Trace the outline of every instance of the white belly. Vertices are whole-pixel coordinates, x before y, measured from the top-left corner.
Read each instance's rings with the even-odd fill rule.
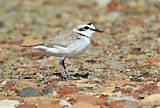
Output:
[[[57,46],[54,48],[49,48],[47,51],[48,54],[51,55],[60,57],[75,58],[76,57],[85,51],[88,47],[90,43],[90,39],[86,38],[88,39],[84,39],[82,40],[76,41],[72,44],[70,45],[66,48],[58,46]]]

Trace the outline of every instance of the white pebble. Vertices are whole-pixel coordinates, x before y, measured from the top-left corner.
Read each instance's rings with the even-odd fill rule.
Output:
[[[67,101],[63,99],[61,99],[59,103],[60,106],[67,108],[72,108],[72,105]]]

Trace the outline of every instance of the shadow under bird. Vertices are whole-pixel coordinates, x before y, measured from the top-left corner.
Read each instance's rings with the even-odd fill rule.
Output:
[[[74,29],[70,32],[64,33],[56,36],[51,39],[50,39],[45,42],[44,43],[30,46],[28,46],[34,48],[32,49],[37,49],[43,51],[48,56],[52,56],[61,57],[61,60],[59,62],[60,65],[63,71],[62,70],[62,75],[64,79],[71,80],[76,80],[80,78],[72,76],[68,73],[68,70],[66,69],[65,62],[64,62],[66,58],[74,58],[81,54],[87,49],[90,44],[91,40],[91,38],[95,32],[104,32],[100,30],[96,28],[95,28],[93,24],[89,22],[84,22],[73,28]]]

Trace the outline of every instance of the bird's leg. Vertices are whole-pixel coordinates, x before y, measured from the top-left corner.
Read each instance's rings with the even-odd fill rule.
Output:
[[[65,77],[69,77],[70,76],[67,70],[64,62],[65,60],[64,56],[60,61],[59,63],[61,67],[63,70],[63,76]]]
[[[64,62],[65,60],[64,56],[60,61],[59,63],[62,69],[63,69],[63,73],[62,76],[66,79],[71,80],[75,80],[80,79],[72,76],[69,76],[71,75],[67,72],[69,71],[67,70]]]

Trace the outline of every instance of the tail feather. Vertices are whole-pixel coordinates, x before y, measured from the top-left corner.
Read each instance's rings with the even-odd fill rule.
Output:
[[[44,44],[37,44],[33,45],[25,45],[21,47],[26,47],[31,48],[37,46],[44,46]]]
[[[36,49],[43,51],[46,51],[47,47],[43,44],[38,44],[34,45],[22,46],[23,47]]]

